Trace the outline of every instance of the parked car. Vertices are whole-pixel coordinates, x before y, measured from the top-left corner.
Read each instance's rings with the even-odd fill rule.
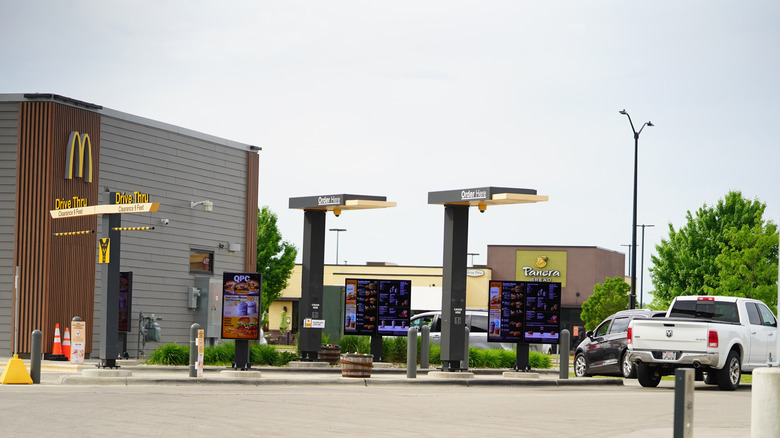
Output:
[[[474,347],[482,349],[488,349],[492,348],[497,349],[502,348],[506,350],[513,350],[514,344],[504,343],[488,342],[487,338],[488,326],[488,312],[477,310],[466,310],[466,325],[469,329],[469,347]],[[430,327],[430,339],[432,343],[440,344],[441,336],[441,311],[433,311],[418,314],[412,317],[410,321],[410,326],[418,328],[418,332],[426,325]]]
[[[664,321],[634,320],[629,327],[629,360],[636,364],[639,383],[644,387],[656,387],[663,376],[673,374],[677,368],[696,368],[696,380],[703,380],[708,384],[717,384],[721,390],[735,390],[739,385],[742,372],[750,373],[756,368],[778,365],[777,344],[777,321],[771,310],[763,302],[754,299],[722,296],[678,296],[673,301]]]
[[[633,363],[628,361],[627,348],[627,330],[631,322],[635,319],[645,319],[665,316],[665,311],[655,311],[644,309],[629,310],[620,311],[610,316],[600,323],[594,331],[588,331],[585,338],[577,347],[575,351],[574,368],[575,376],[582,377],[594,375],[621,375],[626,378],[636,378],[636,369]]]

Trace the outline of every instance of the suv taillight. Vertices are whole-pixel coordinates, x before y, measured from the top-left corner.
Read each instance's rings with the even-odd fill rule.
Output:
[[[627,344],[630,345],[632,344],[632,329],[630,326],[627,330]]]
[[[717,348],[719,343],[717,331],[713,330],[709,330],[708,337],[708,347]]]

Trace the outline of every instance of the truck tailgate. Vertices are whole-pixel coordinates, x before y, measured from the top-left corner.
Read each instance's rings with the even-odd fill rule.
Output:
[[[633,350],[640,350],[687,351],[691,352],[698,351],[702,352],[707,350],[709,324],[706,322],[664,319],[635,320],[632,323]]]

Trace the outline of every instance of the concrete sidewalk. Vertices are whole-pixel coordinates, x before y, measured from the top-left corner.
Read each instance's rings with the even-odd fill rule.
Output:
[[[118,369],[101,369],[97,367],[99,360],[88,360],[83,364],[43,360],[41,364],[41,385],[201,385],[224,384],[271,385],[311,385],[330,384],[367,386],[384,385],[522,386],[586,386],[595,385],[623,386],[623,379],[607,378],[559,379],[559,370],[534,370],[526,373],[503,369],[472,369],[465,373],[442,372],[434,368],[418,369],[416,378],[408,378],[406,369],[387,364],[376,363],[369,377],[342,377],[340,365],[330,366],[325,363],[313,363],[293,364],[283,367],[262,366],[243,371],[221,366],[204,366],[203,377],[189,377],[189,366],[146,365],[136,360],[117,360]],[[8,364],[8,359],[0,359],[0,370]],[[26,369],[30,370],[29,359],[23,359]]]

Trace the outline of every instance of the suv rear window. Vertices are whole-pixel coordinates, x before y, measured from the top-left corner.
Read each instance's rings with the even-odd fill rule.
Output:
[[[735,323],[739,323],[739,318],[736,303],[719,301],[683,300],[678,300],[674,305],[669,314],[670,317],[705,319]]]

